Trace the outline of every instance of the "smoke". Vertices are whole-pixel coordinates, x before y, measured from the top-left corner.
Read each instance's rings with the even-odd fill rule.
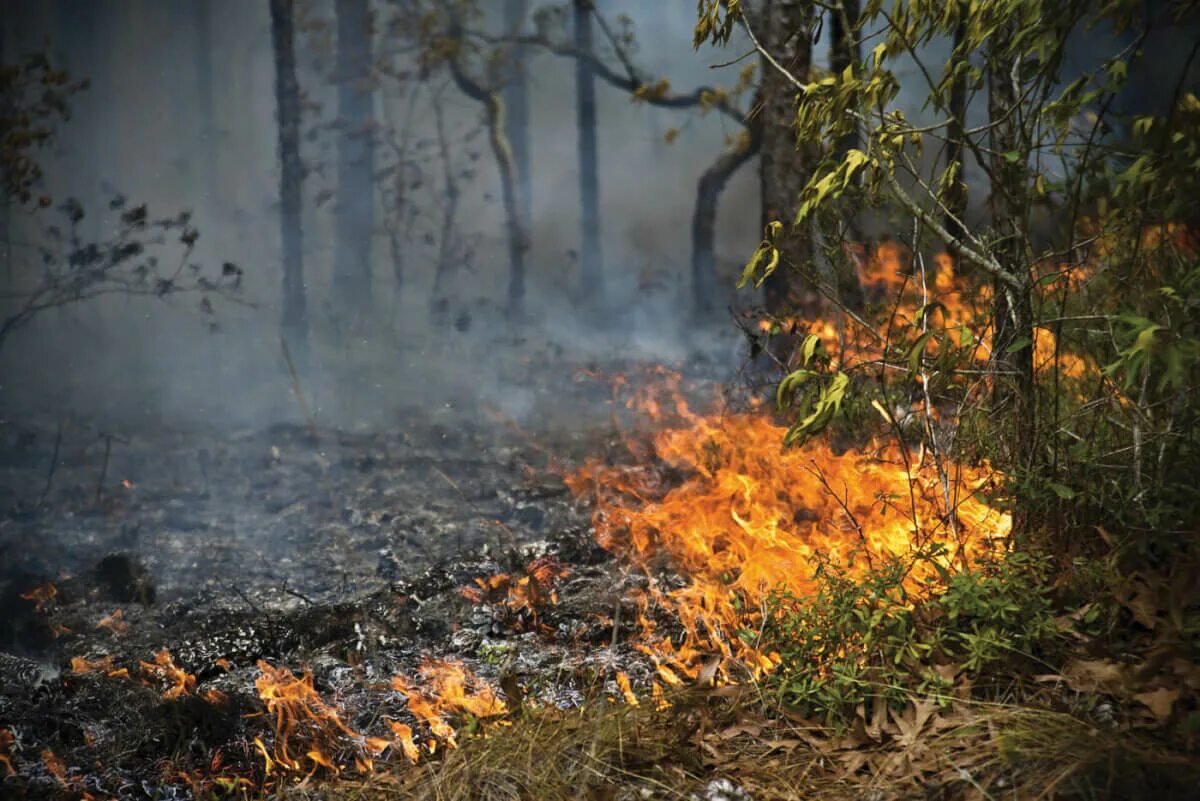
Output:
[[[106,204],[115,191],[164,214],[190,209],[200,234],[193,261],[210,266],[230,261],[245,271],[240,305],[214,299],[215,316],[202,313],[197,297],[100,299],[46,312],[4,344],[2,401],[6,416],[75,414],[133,425],[144,419],[171,424],[259,426],[302,418],[279,342],[278,161],[267,4],[209,0],[207,36],[195,6],[130,0],[116,4],[18,3],[7,16],[5,53],[43,42],[72,72],[91,81],[45,160],[49,191],[56,199],[77,196],[88,210],[83,235],[103,239],[115,228]],[[384,425],[403,407],[462,406],[486,395],[515,417],[529,419],[537,407],[523,364],[633,358],[674,361],[705,351],[735,352],[725,321],[693,322],[689,310],[689,227],[696,180],[736,126],[713,115],[656,110],[599,81],[600,204],[607,305],[592,314],[578,287],[580,226],[572,61],[536,51],[529,65],[532,155],[532,238],[527,321],[516,327],[502,312],[508,266],[496,168],[479,129],[480,107],[450,88],[442,90],[460,194],[457,231],[462,257],[450,277],[446,314],[429,313],[445,188],[433,149],[410,199],[419,214],[403,247],[403,285],[396,289],[382,198],[377,197],[372,273],[377,315],[370,329],[351,333],[330,292],[336,257],[332,203],[321,198],[337,191],[332,135],[326,132],[305,140],[304,266],[315,355],[300,387],[319,422],[334,425]],[[706,66],[720,53],[691,50],[691,14],[626,0],[601,5],[607,17],[629,14],[640,36],[639,63],[681,88],[733,79]],[[307,131],[331,122],[338,107],[318,24],[297,39]],[[719,240],[730,286],[735,264],[757,238],[757,200],[749,167],[723,198]],[[383,125],[400,125],[406,100],[388,79],[380,81],[375,108]],[[37,279],[33,249],[14,258],[13,280],[19,287]],[[13,238],[36,242],[48,222],[17,218]],[[299,3],[300,19],[333,24],[332,7]],[[410,133],[413,142],[433,137],[430,119],[419,116]],[[166,242],[160,258],[178,256]],[[211,68],[208,90],[198,72]]]

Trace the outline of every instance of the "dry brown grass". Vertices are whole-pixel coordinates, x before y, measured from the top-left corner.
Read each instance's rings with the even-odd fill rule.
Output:
[[[281,795],[294,799],[317,796],[332,801],[612,801],[640,798],[671,800],[702,796],[709,781],[727,777],[757,801],[826,801],[918,799],[999,801],[1003,799],[1190,799],[1200,797],[1200,769],[1194,759],[1167,751],[1149,735],[1104,728],[1064,713],[1034,708],[960,702],[940,706],[918,701],[902,712],[871,708],[847,731],[836,733],[782,715],[764,716],[761,702],[749,693],[736,697],[691,692],[677,698],[669,710],[599,704],[572,711],[542,710],[488,725],[484,731],[425,764],[385,768],[371,778],[289,790]]]

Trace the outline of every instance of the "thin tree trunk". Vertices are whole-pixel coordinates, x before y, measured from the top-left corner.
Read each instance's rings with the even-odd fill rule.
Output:
[[[195,60],[194,64],[197,98],[196,106],[197,128],[201,144],[197,154],[197,161],[192,164],[191,174],[199,192],[198,210],[207,211],[214,207],[213,200],[214,177],[218,172],[220,150],[217,144],[217,127],[215,123],[215,108],[213,84],[212,0],[194,0],[194,34]]]
[[[517,192],[517,174],[511,146],[505,134],[505,109],[499,92],[485,88],[465,74],[456,59],[451,59],[449,63],[451,74],[460,91],[484,106],[489,141],[497,166],[506,221],[510,266],[508,290],[508,313],[517,320],[523,315],[525,294],[525,254],[528,248],[527,223],[523,218]]]
[[[280,171],[281,232],[283,261],[282,292],[282,333],[298,370],[305,373],[308,363],[308,329],[302,255],[302,231],[301,227],[303,166],[300,157],[300,97],[296,73],[292,0],[270,0],[272,42],[274,55]]]
[[[1017,87],[1013,85],[1013,62],[1007,51],[1014,31],[1005,25],[994,34],[989,55],[989,101],[991,168],[994,177],[991,189],[992,226],[997,238],[994,252],[1001,265],[1014,274],[1025,276],[1024,285],[1017,290],[996,279],[993,285],[995,295],[993,325],[992,356],[999,373],[995,378],[993,402],[996,414],[1000,415],[1008,434],[1004,445],[1012,464],[1019,468],[1031,468],[1037,460],[1036,443],[1037,424],[1033,367],[1033,316],[1025,247],[1028,232],[1025,224],[1027,207],[1025,171],[1027,167],[1023,160],[1010,158],[1007,154],[1027,152],[1020,125],[1021,115],[1014,110],[1018,101]],[[1022,531],[1028,522],[1020,512],[1014,515],[1014,531]]]
[[[523,219],[532,220],[531,145],[528,94],[528,70],[526,62],[530,54],[526,46],[515,44],[510,51],[511,64],[502,95],[506,113],[506,135],[511,145],[517,176],[517,191]],[[514,38],[522,30],[528,12],[529,0],[505,0],[504,11],[504,22],[507,33]]]
[[[947,169],[957,169],[956,179],[948,188],[945,198],[946,213],[944,217],[944,228],[957,241],[961,241],[965,234],[964,222],[967,205],[967,189],[964,178],[964,136],[968,98],[966,76],[959,75],[953,79],[950,92],[949,111],[952,121],[948,131],[946,154]],[[961,10],[961,19],[955,30],[953,41],[953,58],[966,58],[967,54],[961,52],[966,33],[967,14],[965,8]],[[953,256],[953,247],[947,243],[947,249]]]
[[[795,308],[793,272],[811,265],[813,253],[811,238],[806,231],[792,228],[800,196],[813,167],[813,157],[806,147],[798,147],[794,123],[798,93],[788,79],[764,60],[760,67],[762,77],[757,106],[761,115],[762,145],[760,160],[761,194],[761,221],[764,228],[771,221],[781,221],[785,228],[776,242],[781,254],[780,266],[764,283],[764,304],[770,313],[787,313]],[[808,79],[811,63],[811,4],[803,0],[768,0],[763,6],[756,24],[766,50],[774,55],[800,82]]]
[[[582,240],[581,255],[583,295],[594,307],[603,303],[604,285],[600,232],[597,129],[597,116],[593,68],[589,60],[580,58],[575,63],[579,163],[582,222]],[[577,52],[590,54],[593,50],[592,18],[593,4],[590,0],[574,0],[574,42]]]
[[[371,46],[368,0],[337,0],[337,66],[339,123],[341,127],[338,139],[338,180],[336,214],[336,243],[333,288],[336,312],[353,325],[362,323],[372,315],[372,275],[371,248],[374,230],[373,142],[374,94],[370,86]]]
[[[0,198],[0,259],[4,263],[5,290],[13,289],[13,269],[11,244],[12,232],[12,208],[13,198],[5,191]],[[11,20],[14,15],[11,11],[8,15],[0,16],[0,67],[7,66],[4,59],[8,55],[7,40],[9,28],[15,26]],[[9,108],[0,109],[0,113],[7,117]]]
[[[752,125],[748,131],[749,137],[739,147],[725,151],[704,172],[698,182],[696,201],[692,221],[692,275],[693,309],[697,315],[706,315],[712,311],[717,271],[715,249],[716,222],[719,198],[732,175],[744,164],[758,154],[761,143],[758,125]]]
[[[449,140],[445,124],[445,112],[440,95],[433,98],[433,108],[440,160],[442,164],[445,198],[433,287],[431,295],[431,309],[436,313],[446,306],[444,290],[446,280],[453,272],[455,268],[452,246],[457,228],[457,215],[460,193],[455,175],[455,170],[449,147]]]
[[[833,75],[840,75],[848,67],[861,61],[861,55],[857,29],[860,13],[860,0],[843,0],[839,7],[832,11],[830,55],[830,68]],[[833,270],[837,293],[841,302],[850,309],[861,310],[865,304],[864,292],[859,277],[856,262],[848,253],[841,258],[834,258]],[[865,246],[864,236],[855,215],[847,213],[847,233],[855,246]],[[839,156],[844,156],[848,151],[861,147],[856,129],[838,143]]]

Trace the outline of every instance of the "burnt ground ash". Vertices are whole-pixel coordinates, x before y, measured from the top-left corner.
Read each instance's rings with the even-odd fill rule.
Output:
[[[274,734],[255,686],[261,662],[312,675],[313,687],[357,735],[390,738],[389,721],[408,723],[421,740],[429,734],[407,709],[405,696],[388,686],[393,674],[417,680],[430,659],[453,658],[514,701],[569,707],[600,693],[619,697],[614,670],[645,679],[652,670],[613,627],[637,619],[627,589],[644,585],[593,543],[588,510],[571,497],[559,475],[563,463],[620,448],[614,430],[597,415],[591,425],[530,434],[503,424],[450,422],[416,413],[393,430],[358,433],[290,426],[220,436],[144,430],[122,434],[75,428],[5,426],[1,583],[0,599],[0,726],[9,742],[0,744],[3,795],[19,798],[102,797],[149,799],[193,796],[197,779],[245,779],[259,787],[267,780],[255,737],[272,747]],[[555,587],[557,602],[515,611],[493,597],[469,599],[463,591],[496,574],[522,575],[535,560],[566,567]],[[363,741],[341,736],[321,744],[331,758],[347,767],[364,754]],[[173,694],[170,677],[152,667],[162,650],[195,684]],[[52,449],[61,457],[52,477],[46,467]],[[404,759],[391,749],[375,759]]]

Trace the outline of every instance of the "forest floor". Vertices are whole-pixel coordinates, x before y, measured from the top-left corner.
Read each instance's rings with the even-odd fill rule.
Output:
[[[902,712],[880,704],[863,709],[852,727],[827,727],[783,710],[754,685],[714,687],[698,681],[654,697],[655,664],[636,640],[647,578],[595,544],[588,505],[570,494],[562,474],[586,457],[626,458],[607,389],[589,369],[555,371],[559,385],[543,388],[555,407],[592,409],[590,413],[545,414],[533,434],[507,421],[417,411],[391,429],[357,433],[299,425],[218,434],[144,427],[112,432],[81,424],[0,426],[5,515],[0,527],[0,787],[5,798],[188,798],[221,797],[499,799],[1023,798],[1029,786],[1068,798],[1078,777],[1100,767],[1118,775],[1127,763],[1172,770],[1195,767],[1140,735],[1117,727],[1108,700],[1080,705],[1078,684],[1052,675],[1042,688],[981,704],[964,685],[941,704],[918,700]],[[666,610],[649,611],[663,631],[679,625]],[[664,563],[656,581],[676,581]]]

